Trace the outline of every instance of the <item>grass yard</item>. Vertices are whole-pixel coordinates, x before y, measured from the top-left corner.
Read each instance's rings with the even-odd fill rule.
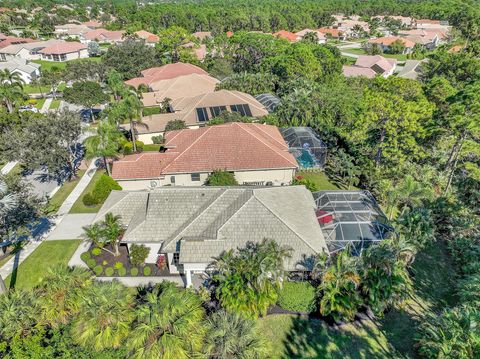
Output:
[[[276,314],[258,320],[260,332],[264,335],[270,345],[270,358],[320,358],[324,359],[331,358],[392,358],[396,356],[393,348],[388,345],[387,339],[373,323],[369,322],[345,325],[339,330],[330,327],[321,320],[291,315]]]
[[[86,207],[83,202],[83,197],[88,193],[92,191],[99,179],[100,179],[101,175],[106,172],[102,170],[97,170],[93,176],[93,178],[77,200],[72,207],[69,213],[94,213],[98,212],[102,204]]]
[[[341,51],[345,53],[349,53],[359,55],[367,55],[366,51],[362,48],[349,48],[347,49],[341,49]],[[387,58],[394,58],[398,60],[399,61],[403,61],[407,60],[407,55],[403,54],[390,54],[384,53],[381,55]]]
[[[27,84],[23,86],[23,89],[26,94],[38,94],[42,93],[44,94],[49,92],[50,90],[50,86],[46,85],[41,86],[39,85],[35,85]]]
[[[160,150],[161,146],[160,144],[145,144],[143,148],[143,151],[146,152],[158,152]]]
[[[62,70],[66,68],[66,66],[67,62],[59,62],[40,60],[35,60],[31,61],[41,65],[41,70],[45,71],[45,70],[49,71],[55,68]],[[97,62],[101,61],[101,57],[96,57],[91,58],[74,60],[69,61],[69,62],[80,61],[84,60]]]
[[[319,191],[320,190],[335,190],[339,189],[336,185],[329,181],[329,180],[325,173],[321,171],[315,172],[305,171],[301,171],[296,174],[297,175],[304,177],[304,178],[313,182],[317,185]]]
[[[50,105],[49,109],[51,110],[55,110],[59,108],[61,101],[62,100],[55,99],[57,100],[53,100]]]
[[[45,98],[40,98],[42,99],[38,99],[35,105],[35,107],[39,110],[41,110],[46,100]]]
[[[68,181],[62,184],[59,190],[51,197],[47,206],[47,213],[51,214],[56,213],[65,200],[68,196],[73,190],[78,183],[81,177],[85,174],[85,170],[78,170],[78,178],[72,181]]]
[[[5,283],[7,288],[26,289],[30,289],[39,284],[44,276],[46,275],[49,267],[59,264],[67,264],[75,251],[81,242],[81,240],[59,240],[57,241],[45,241],[28,257],[20,265],[13,273],[6,278]]]

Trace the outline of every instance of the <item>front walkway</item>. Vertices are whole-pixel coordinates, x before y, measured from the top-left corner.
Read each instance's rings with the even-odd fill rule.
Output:
[[[1,174],[5,175],[9,173],[15,167],[18,162],[16,161],[11,161],[9,162],[3,166],[1,170]]]
[[[50,107],[53,100],[53,98],[47,98],[44,103],[40,111],[42,113],[47,113]]]

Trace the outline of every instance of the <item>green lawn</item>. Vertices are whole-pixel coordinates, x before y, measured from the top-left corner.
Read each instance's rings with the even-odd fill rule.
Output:
[[[341,51],[345,53],[349,53],[359,55],[367,55],[366,51],[362,48],[349,48],[347,49],[341,49]],[[403,54],[390,54],[384,53],[381,55],[387,58],[394,58],[398,60],[399,61],[404,61],[407,59],[407,55]]]
[[[78,178],[72,181],[68,181],[62,184],[59,190],[51,197],[47,206],[47,213],[56,213],[65,200],[75,187],[78,183],[80,179],[84,174],[86,170],[78,170]]]
[[[160,149],[161,145],[159,144],[145,144],[143,148],[143,151],[148,152],[158,152]]]
[[[41,70],[48,70],[48,71],[54,68],[60,69],[61,70],[65,69],[67,62],[59,62],[40,60],[34,60],[31,62],[34,62],[41,65]],[[102,61],[100,57],[92,58],[73,60],[72,60],[68,62],[80,61],[84,60],[97,62]]]
[[[56,241],[44,241],[25,261],[21,263],[17,270],[7,277],[5,281],[7,288],[30,289],[39,284],[44,276],[45,276],[49,267],[59,264],[67,264],[69,260],[81,242],[81,240],[60,240]]]
[[[26,94],[34,94],[32,93],[38,94],[42,93],[44,94],[49,92],[50,90],[50,86],[46,85],[41,86],[39,85],[34,85],[28,84],[23,86],[23,89]]]
[[[92,179],[81,195],[74,204],[71,209],[69,213],[94,213],[98,212],[102,204],[97,205],[88,207],[84,205],[82,200],[84,196],[88,193],[92,191],[95,185],[98,181],[100,179],[101,175],[105,173],[103,170],[97,170]]]
[[[328,177],[327,177],[323,171],[314,172],[304,171],[306,172],[301,171],[296,174],[297,175],[304,177],[304,178],[313,182],[317,185],[319,191],[320,190],[335,190],[339,189],[336,185],[329,181]]]
[[[271,315],[259,320],[259,332],[265,336],[270,346],[270,358],[320,358],[324,359],[331,358],[390,358],[395,357],[394,349],[389,346],[387,339],[373,323],[369,322],[354,325],[350,324],[342,326],[339,330],[334,329],[321,320],[292,315]]]
[[[45,98],[40,98],[42,99],[37,99],[37,101],[35,105],[35,107],[39,110],[41,110],[46,100]]]
[[[61,100],[56,99],[51,102],[50,107],[49,109],[52,110],[58,109],[60,105],[61,101]]]

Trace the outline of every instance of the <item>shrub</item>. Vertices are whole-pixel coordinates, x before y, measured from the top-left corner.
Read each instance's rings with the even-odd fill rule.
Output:
[[[130,272],[131,276],[136,276],[140,273],[139,272],[138,268],[134,267],[135,268],[131,268]]]
[[[91,258],[87,260],[86,263],[89,268],[94,268],[96,266],[96,262],[95,259]]]
[[[123,263],[118,261],[114,264],[114,269],[118,270],[122,268],[123,268]]]
[[[123,146],[123,153],[124,155],[128,155],[133,153],[133,144],[130,142],[126,142]]]
[[[132,244],[130,248],[130,260],[133,265],[135,265],[144,264],[147,257],[151,249],[143,245],[140,245]]]
[[[151,268],[149,267],[145,267],[143,270],[143,272],[144,276],[148,276],[151,275]]]
[[[151,139],[154,144],[163,144],[164,140],[162,135],[158,135],[156,136],[152,136]]]
[[[88,193],[83,196],[82,201],[85,206],[92,206],[96,205],[95,199],[91,193]]]
[[[105,270],[105,275],[110,277],[113,276],[114,272],[114,269],[111,267],[107,267]]]
[[[312,313],[315,309],[316,290],[310,283],[306,282],[285,282],[283,287],[279,294],[278,304],[281,308],[292,311],[306,313]]]
[[[109,263],[108,262],[107,260],[103,260],[102,263],[103,266],[105,266]]]
[[[154,107],[148,107],[143,109],[143,116],[148,116],[152,115],[159,114],[162,112],[160,106],[156,106]]]
[[[176,130],[186,129],[187,127],[185,121],[181,120],[171,120],[170,122],[169,120],[165,127],[165,132]]]
[[[118,271],[117,270],[119,276],[123,276],[122,277],[126,275],[127,271],[125,267],[121,267],[123,268],[119,268]]]
[[[103,266],[99,265],[98,265],[94,267],[93,270],[96,276],[100,276],[103,272]]]
[[[314,182],[299,175],[294,178],[292,182],[292,185],[304,185],[309,191],[314,192],[318,191],[318,186]]]
[[[103,203],[106,199],[112,190],[121,190],[122,188],[114,179],[106,175],[102,175],[95,185],[93,190],[90,195],[92,196],[92,201],[93,205]],[[85,205],[87,205],[85,202],[85,198],[90,194],[85,195],[83,200]]]
[[[96,247],[93,249],[91,250],[93,251],[91,251],[94,256],[96,256],[100,255],[102,250],[100,248]]]
[[[205,183],[209,186],[233,186],[238,185],[238,184],[233,173],[225,171],[215,171],[209,175]]]
[[[141,141],[137,141],[135,142],[136,146],[137,152],[142,152],[144,148],[144,143]]]
[[[81,254],[80,257],[85,263],[91,258],[91,256],[89,252],[85,252]]]

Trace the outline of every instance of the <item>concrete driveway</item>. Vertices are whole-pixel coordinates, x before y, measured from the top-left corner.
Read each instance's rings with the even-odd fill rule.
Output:
[[[97,213],[86,213],[84,214],[67,214],[56,227],[47,238],[47,240],[54,240],[77,239],[82,239],[83,233],[83,227],[91,224]]]

